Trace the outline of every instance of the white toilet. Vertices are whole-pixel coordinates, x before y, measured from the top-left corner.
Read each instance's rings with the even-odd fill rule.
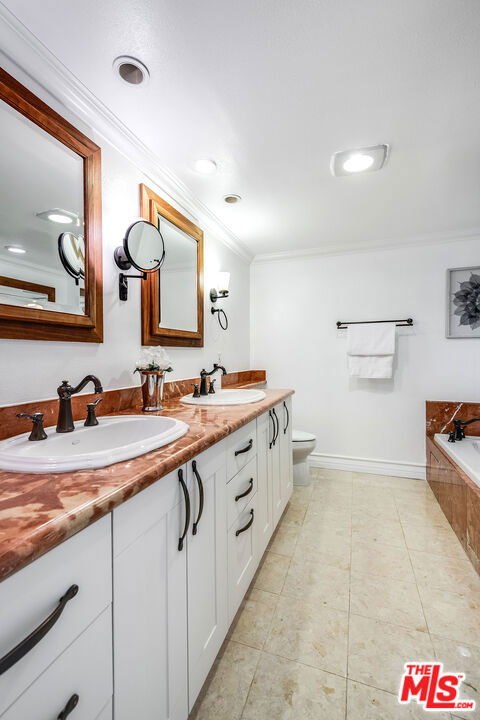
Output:
[[[309,485],[310,479],[307,461],[309,456],[315,448],[316,444],[316,438],[313,434],[293,429],[292,434],[293,471],[293,481],[294,485]]]

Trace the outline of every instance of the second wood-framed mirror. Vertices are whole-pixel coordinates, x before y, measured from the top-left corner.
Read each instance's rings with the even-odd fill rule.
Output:
[[[142,344],[193,347],[203,347],[204,342],[203,283],[203,231],[144,184],[140,184],[140,204],[141,216],[155,225],[159,230],[163,238],[165,249],[165,259],[159,271],[149,275],[146,281],[142,283]]]

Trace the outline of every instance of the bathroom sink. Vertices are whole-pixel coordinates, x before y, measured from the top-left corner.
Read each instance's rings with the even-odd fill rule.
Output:
[[[246,404],[256,402],[266,397],[265,392],[255,389],[221,389],[212,394],[195,398],[191,395],[187,395],[181,398],[182,403],[197,405],[229,405]]]
[[[127,415],[123,416],[100,417],[98,426],[85,427],[83,420],[75,423],[75,431],[67,433],[57,433],[54,427],[46,428],[47,439],[40,441],[28,441],[29,432],[0,442],[0,469],[17,472],[40,473],[58,473],[75,470],[100,468],[136,457],[163,446],[181,437],[188,431],[189,427],[186,423],[172,418],[161,416]]]

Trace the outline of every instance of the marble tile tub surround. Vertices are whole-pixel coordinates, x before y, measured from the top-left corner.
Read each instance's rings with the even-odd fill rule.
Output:
[[[29,428],[28,421],[16,418],[16,413],[29,413],[40,412],[44,413],[44,422],[45,428],[56,424],[58,409],[58,397],[46,400],[33,401],[17,405],[0,406],[0,440],[25,432]],[[105,391],[102,395],[102,402],[97,406],[96,413],[98,417],[109,414],[113,414],[132,408],[142,409],[142,398],[140,385],[116,390]],[[248,370],[228,373],[222,377],[222,386],[231,388],[263,385],[266,381],[266,370]],[[164,388],[164,401],[180,397],[193,391],[192,384],[201,382],[199,377],[168,382],[168,373]],[[99,397],[89,393],[72,395],[72,410],[74,421],[86,418],[86,405]]]
[[[177,398],[166,401],[161,414],[184,420],[190,428],[186,435],[174,442],[140,457],[96,470],[87,470],[51,475],[20,474],[0,471],[0,581],[29,563],[124,502],[168,473],[184,464],[217,442],[257,417],[293,393],[290,389],[265,389],[266,397],[262,400],[248,405],[207,407],[189,406],[180,403]],[[136,407],[121,412],[131,414],[139,413]]]
[[[426,481],[312,468],[311,487],[296,487],[260,567],[238,613],[189,720],[264,720],[276,717],[285,720],[441,720],[479,720],[480,711],[451,714],[424,711],[415,703],[402,708],[396,699],[404,662],[415,658],[441,660],[450,670],[467,673],[461,696],[480,702],[480,583]],[[421,516],[410,511],[421,506]],[[370,528],[366,531],[365,519],[369,518]],[[384,532],[387,524],[393,532]]]
[[[469,420],[476,417],[480,417],[480,403],[465,402],[437,401],[426,401],[426,433],[430,438],[437,433],[448,433],[454,429],[453,422],[454,419]],[[476,436],[480,436],[480,423],[474,423],[466,428],[466,434]]]

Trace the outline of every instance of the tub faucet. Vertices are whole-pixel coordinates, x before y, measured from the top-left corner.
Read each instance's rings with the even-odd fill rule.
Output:
[[[474,422],[480,421],[480,418],[473,418],[467,421],[453,420],[454,430],[453,435],[453,439],[449,440],[453,442],[456,441],[460,441],[465,438],[465,433],[464,428],[470,424]]]
[[[72,387],[67,380],[63,380],[61,385],[56,389],[59,397],[59,410],[56,429],[57,433],[64,433],[73,431],[74,427],[71,404],[71,396],[81,391],[88,382],[93,382],[96,394],[103,393],[103,388],[99,379],[93,375],[87,375],[76,387]]]
[[[207,385],[207,376],[212,376],[216,372],[220,370],[222,371],[222,376],[227,374],[226,368],[216,363],[214,363],[213,369],[208,372],[204,369],[201,370],[200,375],[201,379],[200,390],[200,396],[207,396],[209,393]]]

